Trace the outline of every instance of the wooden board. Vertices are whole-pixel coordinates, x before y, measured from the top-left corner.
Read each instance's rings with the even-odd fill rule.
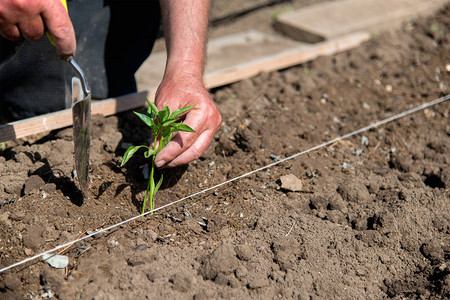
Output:
[[[237,81],[255,76],[260,73],[265,72],[269,72],[289,67],[313,60],[320,56],[330,55],[351,49],[359,45],[370,38],[369,34],[365,32],[357,32],[348,35],[313,45],[305,46],[300,46],[296,48],[289,49],[274,55],[228,68],[219,70],[215,72],[207,73],[205,77],[205,83],[208,88],[212,88],[232,83]]]
[[[3,142],[26,137],[31,135],[71,126],[72,124],[72,109],[66,109],[59,111],[50,113],[1,125],[0,126],[0,142]],[[145,98],[154,96],[154,91],[150,92],[144,92],[127,95],[122,97],[93,102],[91,106],[91,114],[101,114],[105,116],[112,115],[119,112],[143,106],[145,102]]]
[[[293,66],[312,60],[322,55],[330,55],[353,48],[370,38],[370,34],[362,32],[346,35],[329,41],[327,41],[306,47],[302,46],[293,48],[265,58],[241,64],[206,74],[204,79],[207,88],[213,88],[248,78],[256,75],[262,72],[268,72]],[[70,109],[60,111],[18,121],[2,125],[0,125],[0,142],[16,139],[23,138],[27,136],[57,129],[72,125],[72,114]],[[141,107],[146,105],[145,97],[153,101],[156,88],[152,88],[147,91],[128,95],[121,97],[94,102],[92,105],[92,114],[101,114],[106,116]]]
[[[269,57],[290,49],[298,49],[301,47],[307,47],[310,45],[303,43],[294,41],[278,35],[271,35],[255,30],[249,30],[216,38],[209,41],[207,49],[207,61],[205,71],[206,74],[215,72],[232,67],[235,67],[247,62],[255,61]],[[165,51],[152,53],[152,54],[143,64],[136,73],[136,78],[138,90],[146,90],[158,86],[164,74],[166,60],[167,56]]]
[[[274,25],[277,30],[289,37],[295,40],[311,43],[315,43],[334,38],[353,32],[362,30],[372,33],[377,33],[383,30],[395,28],[403,21],[410,17],[420,14],[430,14],[436,11],[445,4],[450,2],[449,0],[396,0],[392,1],[378,0],[338,0],[340,1],[318,3],[320,4],[305,7],[292,12],[282,14],[274,21]]]

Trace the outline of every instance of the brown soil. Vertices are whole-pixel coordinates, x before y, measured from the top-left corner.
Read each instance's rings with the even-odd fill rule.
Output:
[[[0,299],[37,299],[54,297],[58,299],[229,298],[361,299],[402,298],[438,299],[450,297],[450,212],[449,199],[450,177],[450,125],[448,121],[450,104],[446,102],[256,173],[79,243],[64,251],[71,261],[67,269],[54,269],[42,262],[35,261],[0,275]],[[450,81],[450,10],[448,6],[433,17],[409,22],[396,32],[382,34],[354,50],[277,72],[261,75],[211,92],[224,117],[223,125],[208,150],[201,158],[182,168],[163,170],[165,181],[156,199],[156,206],[163,205],[337,137],[449,93]],[[138,215],[146,185],[142,172],[145,158],[134,158],[123,168],[119,167],[125,143],[140,144],[148,139],[150,133],[131,112],[107,118],[94,116],[90,177],[92,181],[89,198],[82,204],[73,181],[71,129],[60,130],[39,138],[11,143],[0,154],[0,263],[3,267],[81,236],[87,231],[107,226]],[[285,175],[294,175],[302,185],[288,186]]]

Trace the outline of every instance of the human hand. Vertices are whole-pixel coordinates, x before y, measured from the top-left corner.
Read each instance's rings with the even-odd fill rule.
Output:
[[[63,60],[74,56],[76,47],[76,43],[74,30],[68,14],[60,0],[0,0],[0,34],[11,41],[18,41],[24,38],[33,41],[42,38],[46,30],[52,34],[58,54]]]
[[[178,132],[173,138],[158,154],[155,159],[155,163],[157,167],[165,166],[169,167],[173,167],[185,164],[201,156],[207,148],[218,129],[222,120],[220,113],[203,84],[202,78],[191,74],[182,72],[171,76],[165,76],[156,94],[155,102],[159,110],[167,105],[171,111],[187,106],[196,105],[185,116],[183,123],[194,129],[196,133],[186,132]]]

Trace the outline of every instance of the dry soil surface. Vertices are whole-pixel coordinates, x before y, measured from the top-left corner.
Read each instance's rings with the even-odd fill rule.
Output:
[[[449,199],[450,177],[450,102],[445,102],[278,164],[181,202],[157,212],[78,243],[63,251],[70,259],[66,269],[55,269],[37,259],[0,275],[0,299],[76,299],[199,299],[228,298],[361,299],[403,298],[437,299],[450,298],[450,210]],[[201,158],[182,168],[162,170],[165,180],[155,200],[158,207],[295,154],[426,102],[450,94],[450,6],[431,18],[407,21],[397,32],[381,34],[354,50],[277,72],[266,74],[211,91],[223,115],[223,124],[211,146]],[[11,143],[0,154],[0,266],[6,266],[101,228],[138,215],[146,186],[143,170],[148,161],[139,155],[121,169],[120,164],[127,143],[140,144],[148,140],[149,132],[133,113],[128,112],[108,118],[93,116],[90,198],[81,203],[73,178],[71,129],[57,131],[38,139]]]

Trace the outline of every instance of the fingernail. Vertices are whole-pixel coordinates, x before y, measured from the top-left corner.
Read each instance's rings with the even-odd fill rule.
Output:
[[[166,163],[164,160],[160,160],[155,162],[156,167],[160,168],[161,167]]]

